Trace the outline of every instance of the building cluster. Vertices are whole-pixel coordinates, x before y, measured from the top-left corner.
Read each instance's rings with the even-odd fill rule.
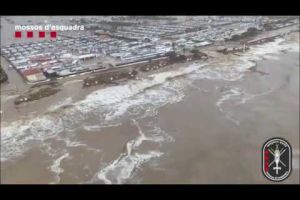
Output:
[[[151,42],[133,41],[127,41],[108,37],[102,38],[96,35],[92,36],[88,35],[82,35],[72,38],[59,38],[56,40],[14,44],[10,46],[4,47],[1,50],[2,55],[9,61],[11,67],[15,68],[27,81],[32,82],[42,81],[52,77],[61,77],[90,71],[103,70],[120,65],[158,57],[163,56],[172,50],[169,43],[153,44]],[[109,64],[105,62],[107,57],[111,58]]]
[[[23,76],[26,81],[33,82],[43,81],[52,77],[60,77],[89,72],[109,69],[131,64],[164,57],[173,53],[177,53],[187,49],[190,50],[196,49],[219,42],[226,41],[235,35],[239,35],[246,32],[250,28],[255,28],[262,31],[262,17],[251,16],[239,17],[200,16],[198,17],[186,17],[186,20],[170,20],[169,24],[164,21],[154,20],[139,21],[138,18],[121,17],[114,20],[104,22],[95,18],[85,18],[74,21],[84,24],[86,27],[85,33],[71,36],[63,35],[59,33],[59,37],[55,40],[47,40],[34,42],[14,44],[1,48],[1,53],[9,62],[12,67]],[[74,19],[69,19],[72,24]]]

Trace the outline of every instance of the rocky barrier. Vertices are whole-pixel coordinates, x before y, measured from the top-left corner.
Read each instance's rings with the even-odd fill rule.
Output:
[[[53,95],[60,91],[60,90],[57,86],[59,85],[55,84],[44,84],[42,85],[36,85],[32,87],[25,93],[17,97],[14,102],[16,104],[14,105],[19,105],[19,104],[36,100]]]
[[[6,72],[3,70],[1,66],[0,67],[0,82],[2,83],[7,81],[8,79]]]

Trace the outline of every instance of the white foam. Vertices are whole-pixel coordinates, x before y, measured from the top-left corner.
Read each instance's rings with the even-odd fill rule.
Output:
[[[282,38],[278,38],[271,42],[260,45],[256,45],[252,47],[251,48],[243,57],[245,57],[247,60],[250,57],[255,60],[262,60],[263,58],[268,59],[278,59],[277,55],[281,53],[283,52],[281,51],[298,52],[299,52],[299,43],[293,42],[284,42],[286,41]]]
[[[10,126],[5,127],[1,127],[1,161],[7,160],[11,157],[20,156],[24,152],[30,148],[29,143],[33,147],[31,142],[38,141],[42,141],[46,139],[51,138],[55,136],[64,130],[63,127],[62,120],[58,118],[52,117],[48,115],[44,115],[39,118],[35,118],[31,120],[19,121],[14,122],[10,124]]]
[[[135,170],[139,168],[142,164],[152,159],[152,158],[159,157],[163,155],[163,153],[158,151],[148,151],[147,153],[143,153],[133,152],[145,141],[160,142],[164,139],[161,134],[149,136],[146,136],[142,130],[139,124],[136,120],[133,120],[133,124],[138,128],[139,136],[135,139],[129,141],[126,145],[126,153],[122,153],[118,158],[105,167],[100,170],[97,174],[97,178],[102,181],[106,184],[120,184],[132,177]]]
[[[72,103],[72,97],[69,97],[61,101],[56,104],[52,105],[48,108],[48,111],[55,111],[59,109],[64,106],[69,105]]]
[[[263,58],[270,60],[279,60],[280,58],[278,56],[272,55],[264,55]]]
[[[195,73],[191,74],[190,77],[196,79],[201,79],[218,80],[231,81],[235,81],[239,80],[244,77],[244,72],[251,67],[255,65],[255,63],[254,62],[242,59],[237,59],[230,65],[226,65],[223,63],[211,63],[210,66],[198,69]]]
[[[177,70],[159,73],[150,76],[150,79],[146,79],[130,81],[128,84],[116,86],[108,87],[94,92],[86,97],[86,99],[82,101],[77,104],[78,105],[93,103],[98,102],[102,105],[107,105],[117,103],[122,101],[125,99],[135,95],[147,89],[160,84],[165,83],[168,79],[173,78],[184,75],[184,74],[188,74],[204,66],[204,65],[193,64],[187,67],[180,68]]]
[[[268,58],[274,59],[282,50],[299,52],[299,44],[291,43],[282,43],[282,39],[277,41],[251,47],[248,52],[244,53],[240,56],[234,56],[232,64],[224,63],[210,62],[206,64],[195,64],[177,69],[172,71],[154,74],[147,78],[139,80],[132,80],[123,85],[113,86],[98,90],[90,94],[83,100],[72,104],[73,106],[67,109],[61,109],[61,107],[72,103],[72,99],[67,99],[59,105],[54,105],[49,109],[59,112],[50,113],[30,119],[20,120],[1,127],[1,162],[21,155],[29,149],[33,147],[31,142],[39,142],[43,143],[45,139],[62,140],[66,141],[66,147],[88,147],[78,141],[71,140],[69,134],[77,134],[70,131],[82,127],[88,131],[98,130],[104,127],[122,123],[122,116],[138,119],[157,115],[157,109],[164,105],[181,101],[184,97],[184,89],[187,84],[185,80],[204,79],[232,81],[237,81],[243,78],[244,72],[250,67],[255,65],[255,61],[263,59],[263,56],[267,54],[273,56]],[[135,151],[139,144],[146,140],[158,143],[171,139],[162,131],[155,127],[153,131],[157,133],[152,136],[140,135],[136,140],[132,141],[127,144],[127,154],[121,154],[119,159],[116,160],[111,164],[105,167],[98,177],[105,182],[121,182],[133,173],[133,169],[149,159],[163,155],[163,153],[156,151],[150,151],[142,154]],[[217,101],[217,106],[222,110],[221,106],[225,102],[236,97],[244,97],[239,103],[245,103],[256,96],[242,94],[238,88],[233,88],[233,90],[227,92]],[[89,119],[98,120],[95,124],[83,125],[85,121],[89,121]],[[66,149],[57,149],[53,155],[54,157]],[[60,137],[60,133],[67,133],[64,138]],[[227,117],[233,119],[231,113],[227,113]],[[185,79],[178,78],[184,75]]]
[[[221,97],[216,103],[217,107],[219,107],[221,111],[223,111],[221,107],[221,106],[224,102],[229,100],[233,98],[241,95],[242,93],[241,89],[237,87],[233,87],[235,88],[230,88],[230,89],[225,91]]]
[[[115,127],[120,126],[123,124],[121,123],[117,123],[115,124],[99,125],[83,125],[83,129],[87,131],[99,131],[104,128]]]
[[[136,81],[131,82],[126,85],[106,88],[102,90],[97,91],[90,95],[84,100],[73,104],[73,106],[67,109],[60,110],[60,106],[67,105],[73,100],[70,98],[58,105],[49,109],[55,110],[60,112],[46,114],[32,119],[20,120],[12,123],[7,126],[1,127],[2,137],[2,143],[1,160],[4,161],[12,157],[19,156],[24,152],[33,146],[29,145],[29,142],[40,140],[41,141],[49,138],[57,137],[60,133],[80,127],[83,121],[95,116],[99,117],[100,126],[108,126],[112,124],[120,123],[117,120],[126,113],[129,109],[141,104],[143,116],[156,114],[155,109],[169,102],[172,103],[178,101],[182,98],[183,94],[178,95],[181,91],[175,89],[171,90],[172,87],[178,87],[178,85],[166,84],[165,88],[160,88],[158,93],[156,89],[150,90],[152,86],[158,85],[167,82],[167,77],[174,77],[191,71],[202,66],[190,66],[179,72],[175,71],[152,76],[153,79]],[[88,129],[92,127],[84,127]]]
[[[239,103],[238,101],[238,104],[243,104],[254,98],[261,96],[270,94],[271,93],[277,89],[279,88],[272,88],[274,89],[270,89],[264,92],[255,94],[250,94],[245,92],[242,94],[244,94]]]
[[[275,88],[268,90],[267,91],[255,94],[251,94],[246,92],[240,88],[238,87],[235,87],[231,88],[222,92],[222,96],[220,97],[216,103],[216,105],[219,109],[219,111],[225,114],[225,117],[233,122],[238,126],[240,125],[240,124],[239,120],[233,118],[233,116],[232,112],[228,111],[226,113],[222,107],[222,103],[223,104],[227,101],[235,101],[237,105],[240,104],[244,104],[252,99],[260,96],[267,95],[271,93],[277,89],[278,88]]]
[[[55,182],[51,182],[50,184],[55,184],[60,182],[60,174],[64,172],[64,169],[60,167],[62,160],[69,157],[69,153],[66,153],[56,159],[50,167],[50,169],[55,175]]]
[[[102,180],[106,184],[120,184],[132,177],[132,172],[136,169],[140,167],[143,163],[147,162],[154,158],[162,156],[163,154],[162,152],[154,151],[150,151],[144,154],[136,153],[130,156],[120,157],[117,159],[112,163],[100,171],[97,175],[98,179]]]
[[[279,38],[274,41],[260,45],[252,46],[249,51],[243,53],[238,56],[231,57],[230,63],[226,62],[220,63],[219,61],[215,62],[211,62],[208,67],[201,68],[195,71],[197,72],[190,75],[190,77],[197,79],[221,80],[230,81],[238,81],[244,77],[244,72],[250,68],[256,65],[256,61],[264,59],[270,59],[277,60],[279,59],[278,55],[282,53],[282,50],[292,52],[299,52],[299,44],[294,42],[292,43],[285,43],[283,38]]]

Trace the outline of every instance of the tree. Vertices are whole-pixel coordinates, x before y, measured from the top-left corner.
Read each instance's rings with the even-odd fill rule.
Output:
[[[198,49],[194,47],[195,48],[190,51],[194,54],[198,54],[199,52],[199,50]]]
[[[172,46],[173,52],[175,49],[175,44],[176,43],[172,42]]]
[[[2,68],[0,64],[0,81],[1,83],[7,81],[8,79],[7,75],[3,69]]]
[[[254,27],[250,27],[249,29],[248,27],[248,31],[247,29],[248,34],[252,35],[253,34],[257,34],[258,30],[258,29]]]
[[[234,34],[231,38],[231,40],[236,41],[240,39],[240,36],[235,34],[235,36]]]

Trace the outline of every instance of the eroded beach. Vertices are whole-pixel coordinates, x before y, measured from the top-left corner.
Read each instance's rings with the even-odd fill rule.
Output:
[[[298,19],[274,17],[239,17],[206,17],[162,17],[157,19],[144,17],[122,17],[36,16],[27,17],[1,17],[1,51],[6,55],[1,57],[1,66],[9,78],[1,84],[1,183],[48,184],[193,184],[237,183],[256,184],[274,183],[265,178],[262,172],[262,145],[271,137],[280,137],[286,139],[292,146],[292,173],[283,183],[299,183],[299,23]],[[45,39],[36,37],[19,39],[14,37],[14,24],[35,24],[41,26],[50,22],[59,25],[65,25],[77,23],[87,27],[92,24],[86,32],[59,31],[57,40],[49,38]],[[29,65],[34,64],[33,59],[41,59],[44,76],[48,66],[64,69],[89,69],[83,73],[74,72],[51,79],[30,82],[30,78],[11,61],[31,58]],[[114,80],[119,74],[107,74],[121,69],[136,70],[137,74],[124,73],[127,78],[120,80]],[[30,56],[33,51],[44,53],[52,50],[50,61],[44,56]],[[28,42],[33,44],[24,48],[20,51],[13,45]],[[97,59],[85,62],[79,58],[90,57]],[[158,55],[158,60],[151,57],[142,57],[151,54]],[[68,60],[77,64],[66,68]],[[63,63],[60,67],[56,64],[50,65],[49,61]],[[58,48],[50,50],[51,43]],[[117,26],[108,28],[110,23]],[[36,87],[39,83],[46,85]],[[141,57],[142,61],[134,60]]]
[[[120,85],[101,88],[96,87],[85,90],[79,89],[81,82],[74,80],[65,83],[65,90],[57,94],[38,101],[29,102],[26,106],[20,108],[16,117],[14,108],[9,109],[8,101],[1,96],[1,106],[3,111],[1,125],[1,183],[179,183],[271,183],[261,175],[261,145],[270,137],[278,136],[287,139],[293,147],[293,173],[284,183],[299,183],[299,42],[294,37],[285,39],[280,38],[268,43],[252,47],[250,51],[236,55],[221,56],[208,61],[173,67],[167,70],[157,72],[138,80],[131,80]],[[256,71],[248,70],[255,65]],[[257,70],[266,73],[256,73]]]

